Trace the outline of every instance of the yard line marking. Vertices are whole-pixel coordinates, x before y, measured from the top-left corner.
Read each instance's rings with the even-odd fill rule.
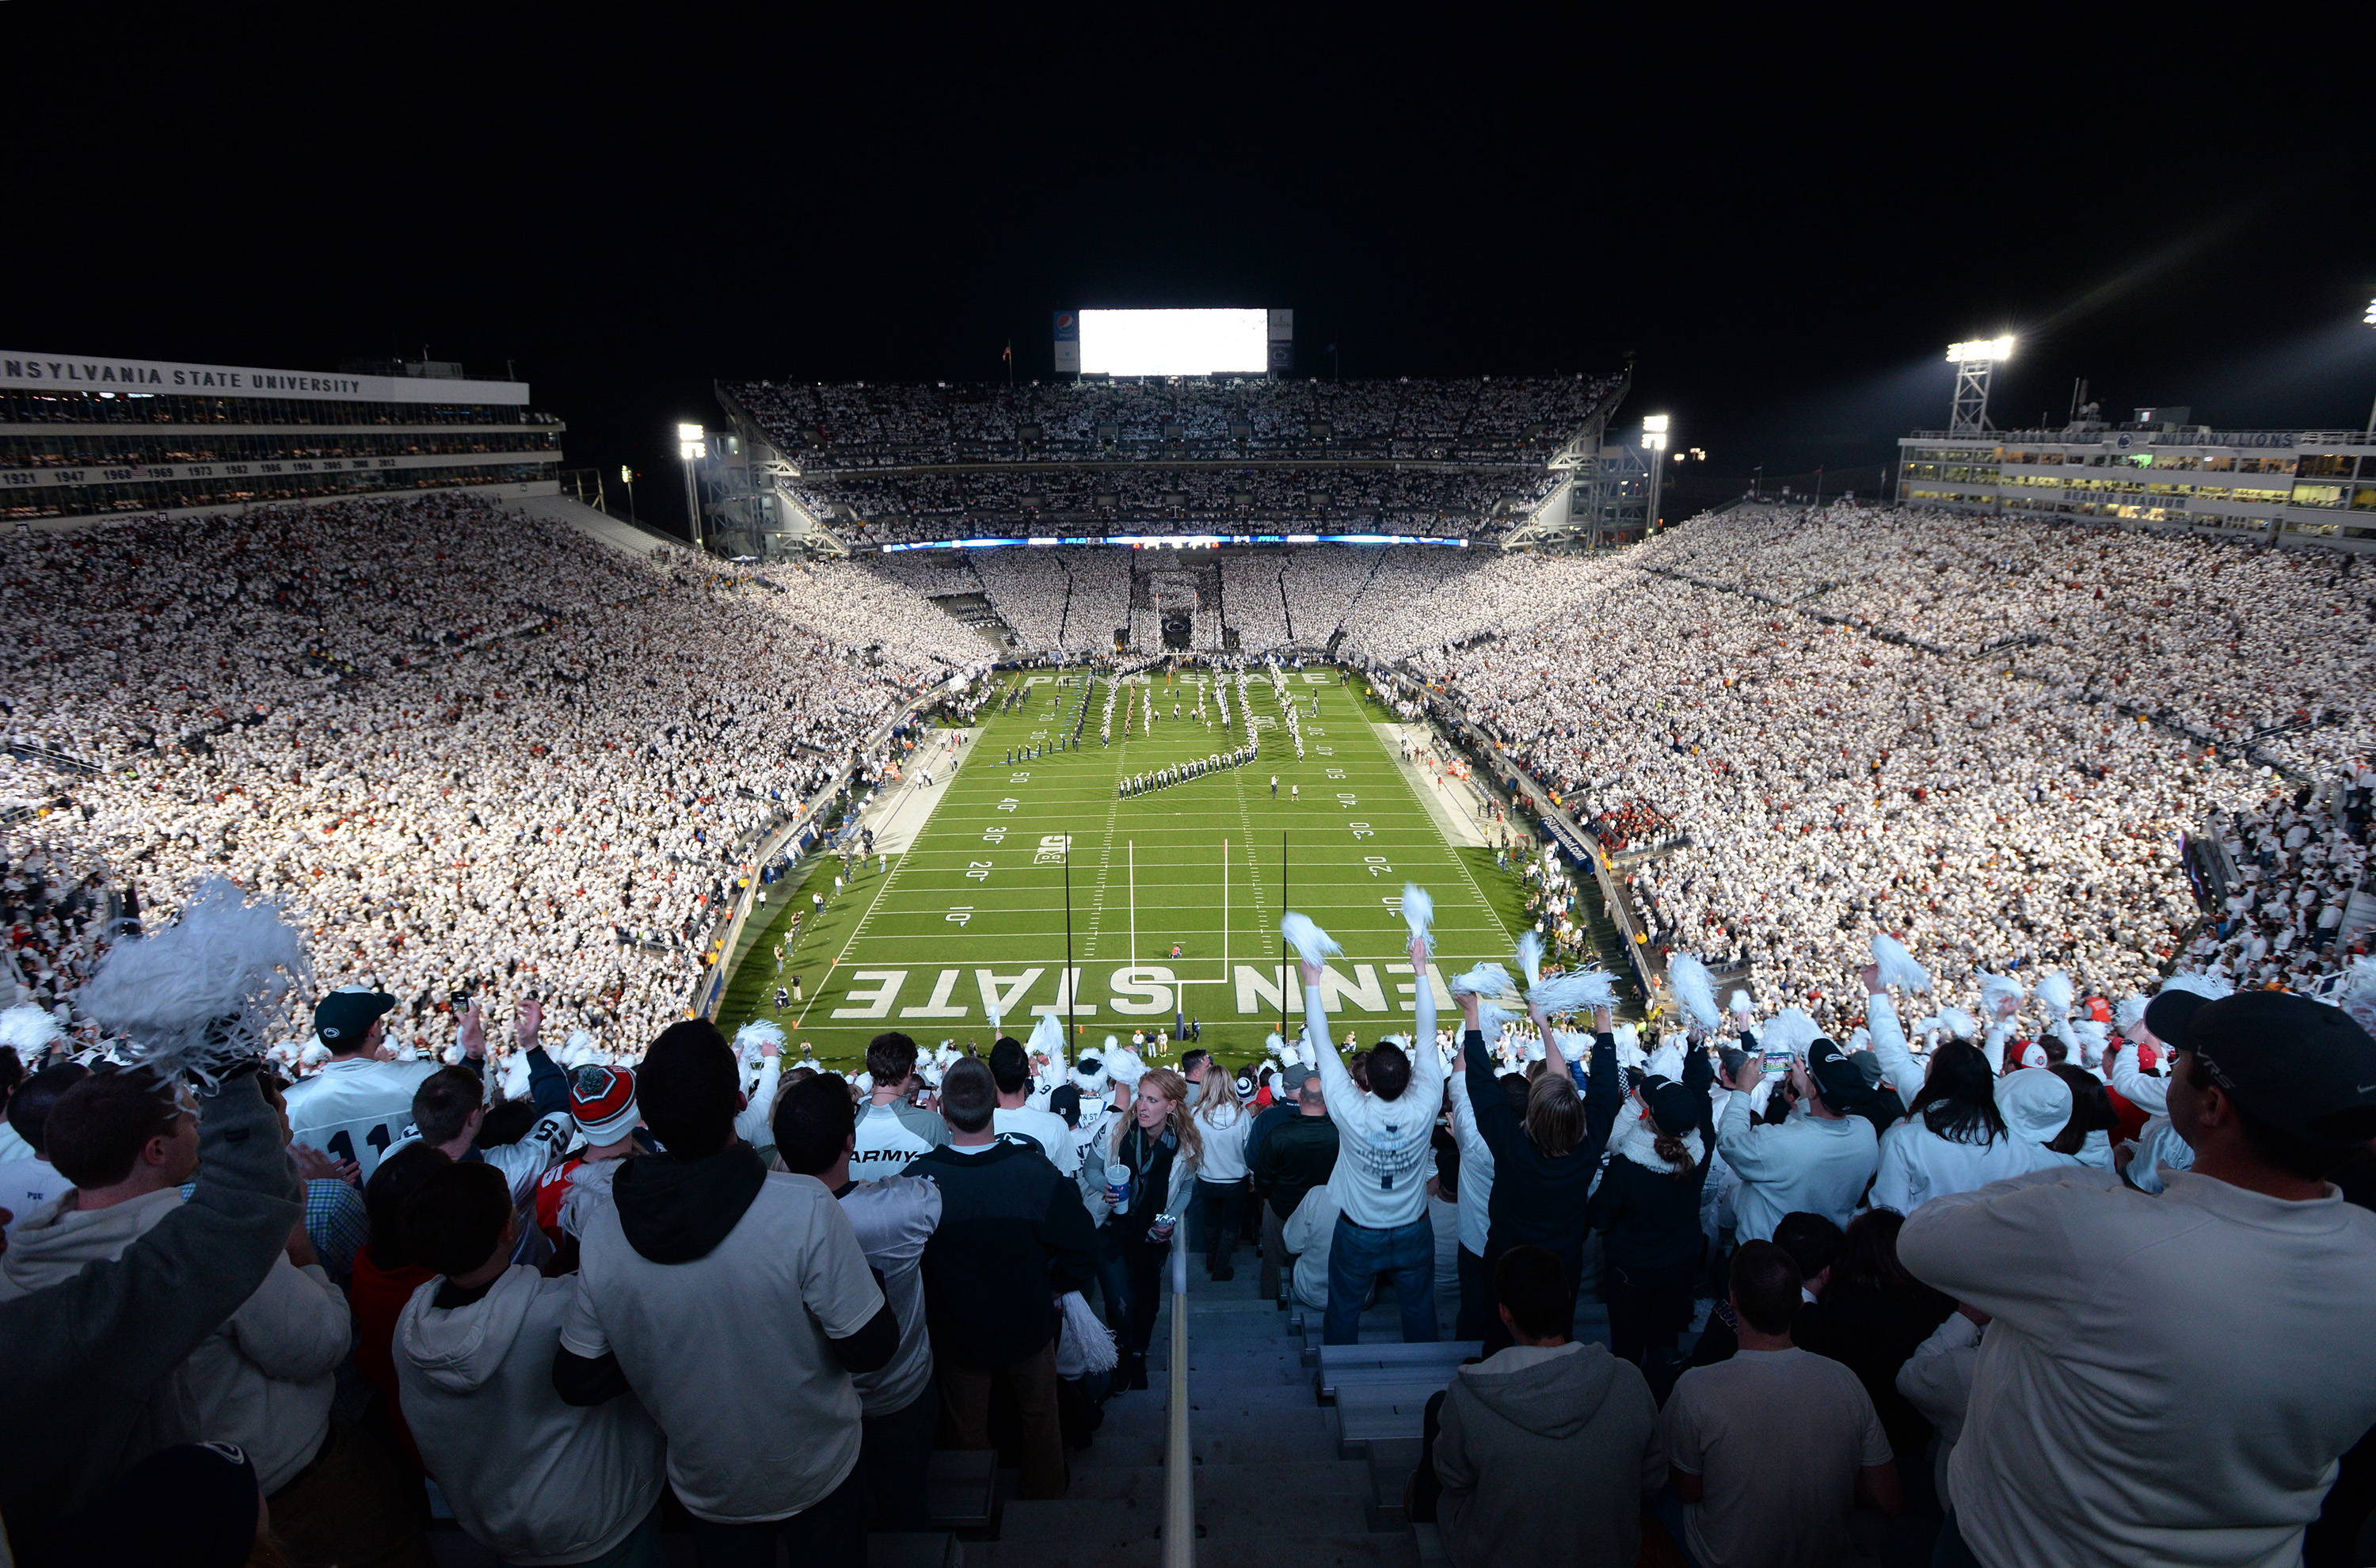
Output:
[[[806,1015],[823,996],[832,975],[869,923],[882,898],[905,868],[905,854],[883,879],[865,914],[844,944],[840,952],[829,965],[827,976],[823,979],[794,1024],[796,1029],[804,1028]]]

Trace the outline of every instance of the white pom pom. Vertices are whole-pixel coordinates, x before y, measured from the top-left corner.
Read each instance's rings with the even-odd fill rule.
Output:
[[[787,1037],[779,1026],[769,1020],[754,1019],[742,1025],[734,1035],[733,1044],[741,1064],[746,1068],[756,1064],[762,1058],[764,1045],[773,1044],[780,1053],[787,1043]]]
[[[1742,989],[1736,988],[1730,993],[1728,1003],[1728,1010],[1733,1013],[1746,1015],[1752,1011],[1752,1003],[1748,992]]]
[[[1507,996],[1515,991],[1511,976],[1498,964],[1487,960],[1446,982],[1446,989],[1453,995],[1473,994],[1481,997]]]
[[[2039,979],[2035,989],[2035,996],[2049,1016],[2056,1017],[2067,1016],[2075,999],[2075,987],[2066,973],[2058,970],[2047,973]]]
[[[1403,891],[1400,911],[1415,939],[1427,938],[1433,916],[1432,897],[1415,884],[1407,883]]]
[[[52,1043],[64,1037],[65,1032],[51,1011],[27,1002],[0,1012],[0,1046],[14,1047],[18,1051],[20,1063],[30,1070]]]
[[[2026,995],[2026,989],[2019,980],[2010,976],[1987,973],[1980,978],[1979,983],[1985,1008],[1991,1013],[1999,1011],[2008,1003],[2018,1004]]]
[[[1813,1019],[1802,1009],[1794,1007],[1783,1010],[1768,1022],[1760,1035],[1761,1048],[1767,1052],[1787,1051],[1796,1056],[1804,1057],[1814,1040],[1820,1036]]]
[[[1879,972],[1879,982],[1884,987],[1895,986],[1913,992],[1930,992],[1934,982],[1929,971],[1914,960],[1902,943],[1887,934],[1876,934],[1872,940],[1871,952]]]
[[[1542,939],[1538,932],[1530,928],[1519,933],[1515,956],[1520,973],[1524,975],[1530,990],[1539,984],[1543,950]]]
[[[1063,1299],[1063,1330],[1066,1346],[1080,1358],[1084,1373],[1110,1372],[1118,1363],[1118,1353],[1112,1335],[1087,1304],[1079,1291],[1066,1292]]]
[[[1683,1042],[1676,1037],[1669,1036],[1649,1056],[1645,1064],[1645,1075],[1652,1078],[1681,1082],[1683,1062]]]
[[[300,934],[283,921],[278,901],[246,903],[241,888],[217,878],[196,890],[175,922],[137,940],[118,942],[77,996],[81,1010],[107,1031],[126,1037],[134,1059],[168,1075],[185,1073],[205,1082],[261,1053],[275,1028],[284,1021],[287,998],[312,988],[312,970]]]
[[[2124,1031],[2134,1027],[2142,1021],[2147,1005],[2147,999],[2140,993],[2132,993],[2118,1002],[2114,1009],[2115,1025]]]
[[[1528,1000],[1547,1015],[1581,1012],[1616,1005],[1614,978],[1607,971],[1595,967],[1562,973],[1535,983],[1527,993]]]
[[[1328,956],[1343,953],[1342,946],[1308,917],[1296,912],[1288,912],[1283,918],[1281,927],[1283,939],[1307,962],[1323,966]]]
[[[1679,1005],[1689,1017],[1704,1030],[1713,1030],[1719,1027],[1723,1018],[1714,993],[1712,976],[1703,961],[1692,955],[1679,955],[1669,961],[1668,979]]]

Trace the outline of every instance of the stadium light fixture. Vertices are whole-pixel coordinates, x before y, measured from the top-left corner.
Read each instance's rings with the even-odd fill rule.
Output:
[[[1948,362],[1957,363],[2003,361],[2011,357],[2015,344],[2015,339],[2009,335],[1990,339],[1957,342],[1949,346],[1946,355]]]
[[[1952,435],[1975,435],[1991,429],[1987,418],[1987,405],[1992,372],[1996,365],[2011,357],[2016,339],[2006,334],[1989,339],[1956,342],[1948,347],[1945,359],[1958,367],[1948,433]]]
[[[695,465],[707,456],[704,428],[700,424],[681,422],[676,426],[687,498],[688,518],[692,541],[696,552],[704,548],[702,522]]]
[[[1646,415],[1643,422],[1643,445],[1647,451],[1663,451],[1668,447],[1670,420],[1667,414]]]
[[[2376,327],[2376,300],[2372,300],[2363,315],[2363,322],[2371,327]],[[2376,440],[2376,407],[2372,407],[2368,428],[2368,435],[2370,440]]]

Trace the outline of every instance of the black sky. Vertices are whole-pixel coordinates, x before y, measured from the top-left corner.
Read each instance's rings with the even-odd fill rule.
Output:
[[[1093,12],[519,7],[112,12],[21,0],[0,7],[15,137],[0,274],[0,346],[36,350],[331,368],[342,358],[422,351],[498,375],[508,359],[570,428],[570,466],[643,468],[671,497],[670,422],[712,419],[711,377],[990,379],[1011,339],[1020,375],[1048,374],[1050,312],[1080,304],[1283,304],[1296,309],[1300,373],[1326,374],[1332,341],[1347,376],[1600,370],[1639,353],[1636,414],[1664,409],[1723,475],[1876,463],[1904,429],[1943,422],[1949,339],[2010,329],[2025,336],[1991,409],[2001,425],[2062,417],[2080,374],[2110,411],[2181,401],[2218,426],[2362,424],[2376,396],[2376,210],[2366,187],[2376,122],[2342,78],[2298,68],[2300,36],[2266,12],[1945,13],[1179,9]]]

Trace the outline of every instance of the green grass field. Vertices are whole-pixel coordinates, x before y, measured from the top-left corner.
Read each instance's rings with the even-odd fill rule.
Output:
[[[1335,670],[1289,672],[1307,754],[1298,760],[1268,682],[1249,687],[1262,752],[1257,763],[1123,800],[1117,778],[1231,748],[1243,738],[1194,718],[1200,670],[1170,685],[1152,673],[1161,716],[1150,735],[1137,723],[1107,748],[1096,742],[1106,682],[1092,691],[1084,748],[1007,766],[1004,753],[1053,740],[1079,697],[1078,685],[1031,676],[1027,706],[990,720],[910,849],[835,897],[829,863],[785,898],[730,982],[719,1021],[730,1031],[751,1016],[773,1017],[831,1064],[856,1063],[873,1033],[899,1028],[929,1047],[946,1038],[988,1048],[993,1002],[1009,1034],[1024,1037],[1040,1011],[1074,1009],[1077,1040],[1173,1025],[1175,1010],[1203,1022],[1202,1046],[1234,1063],[1253,1058],[1281,1011],[1278,918],[1289,907],[1318,920],[1347,949],[1330,967],[1332,1024],[1366,1040],[1407,1026],[1415,994],[1398,904],[1407,879],[1435,898],[1438,1004],[1443,979],[1484,957],[1506,957],[1518,917],[1516,883],[1495,869],[1491,850],[1450,844],[1371,722],[1389,717],[1341,684]],[[802,980],[806,1000],[776,1012],[773,945],[787,935],[793,909],[804,916],[783,974]],[[1068,840],[1075,997],[1064,991]],[[1284,1002],[1299,1021],[1302,1000],[1289,963]],[[809,912],[812,888],[828,893],[821,917]],[[1146,675],[1125,691],[1143,702]]]

